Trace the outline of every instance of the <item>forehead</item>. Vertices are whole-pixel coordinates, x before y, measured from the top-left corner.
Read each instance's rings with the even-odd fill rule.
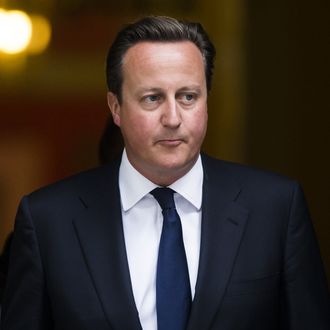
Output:
[[[134,45],[128,50],[123,59],[123,87],[125,90],[125,85],[129,86],[148,85],[163,87],[175,86],[191,83],[202,85],[205,83],[205,71],[203,58],[201,53],[195,44],[189,41],[181,41],[177,42],[141,42]]]
[[[204,65],[202,54],[195,44],[189,41],[165,42],[154,41],[156,42],[143,41],[136,44],[129,48],[123,58],[123,67],[128,66],[149,66],[154,64],[158,65],[162,64],[167,65],[182,61],[197,65],[200,64]]]

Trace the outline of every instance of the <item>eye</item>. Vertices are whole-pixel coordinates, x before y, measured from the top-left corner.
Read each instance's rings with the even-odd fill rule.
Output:
[[[159,101],[160,100],[160,96],[155,94],[156,95],[148,95],[143,98],[143,101],[147,103],[154,103]]]
[[[181,93],[178,98],[181,103],[185,105],[190,105],[194,103],[197,99],[198,95],[194,93],[184,92],[186,93]]]
[[[142,97],[140,102],[142,107],[147,110],[153,110],[157,108],[162,102],[163,96],[160,94],[150,94]]]
[[[194,99],[194,95],[192,94],[187,94],[183,97],[185,97],[185,100],[190,101],[192,101]]]

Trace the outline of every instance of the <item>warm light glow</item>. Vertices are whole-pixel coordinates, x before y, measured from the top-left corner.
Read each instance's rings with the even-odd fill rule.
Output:
[[[47,47],[50,41],[51,35],[51,27],[49,22],[45,17],[37,15],[33,15],[31,16],[32,24],[32,37],[29,45],[27,51],[32,54],[38,54],[44,51]]]
[[[32,24],[30,19],[28,15],[21,11],[17,10],[13,10],[7,11],[0,9],[0,51],[9,54],[15,54],[24,51],[27,47],[31,39],[32,33]]]

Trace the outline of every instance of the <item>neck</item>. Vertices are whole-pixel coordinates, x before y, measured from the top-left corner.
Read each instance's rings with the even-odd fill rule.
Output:
[[[127,155],[130,163],[139,173],[152,182],[157,185],[162,186],[168,186],[172,184],[179,179],[188,173],[197,161],[199,154],[188,163],[180,167],[171,168],[161,167],[156,168],[152,166],[137,164],[131,160],[129,156]]]

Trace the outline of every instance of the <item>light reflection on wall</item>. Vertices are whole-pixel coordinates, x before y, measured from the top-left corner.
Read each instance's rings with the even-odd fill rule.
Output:
[[[31,20],[28,15],[21,11],[15,10],[8,11],[0,10],[0,50],[5,53],[10,54],[15,54],[24,51],[27,47],[31,39],[32,33],[32,24]]]
[[[50,41],[51,37],[51,26],[47,18],[44,17],[40,15],[31,15],[32,27],[32,34],[30,42],[27,48],[27,52],[30,54],[39,54],[43,52],[47,47]]]
[[[6,10],[0,8],[0,52],[10,55],[21,54],[21,53],[28,54],[39,54],[47,48],[51,38],[51,26],[47,18],[39,15],[31,15],[19,10]]]

